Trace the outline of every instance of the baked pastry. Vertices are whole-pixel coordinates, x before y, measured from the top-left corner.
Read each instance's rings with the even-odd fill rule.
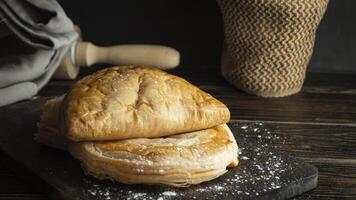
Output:
[[[151,138],[165,136],[209,128],[229,122],[230,114],[228,108],[222,103],[208,94],[181,78],[169,74],[156,68],[135,66],[122,66],[109,68],[99,71],[80,80],[65,97],[62,107],[62,116],[61,131],[69,139],[73,141],[114,140],[119,139],[138,138],[142,137],[147,138]]]
[[[126,66],[105,69],[83,79],[73,87],[71,91],[65,96],[57,97],[48,101],[44,107],[44,111],[38,124],[39,130],[34,139],[43,144],[70,151],[71,155],[80,160],[83,168],[89,174],[100,179],[110,179],[114,181],[131,184],[141,183],[150,184],[161,184],[182,187],[211,180],[225,173],[227,167],[232,167],[238,164],[238,148],[233,135],[225,123],[229,121],[230,113],[225,105],[208,94],[180,78],[166,73],[158,69],[146,67]]]
[[[67,150],[68,139],[63,136],[65,135],[60,132],[60,116],[61,104],[63,100],[64,96],[63,94],[63,96],[55,97],[46,101],[43,110],[40,120],[37,125],[38,127],[38,131],[35,135],[35,141],[45,145],[64,150]]]
[[[59,131],[59,122],[60,106],[64,96],[51,99],[46,102],[42,116],[39,125],[39,132],[35,137],[36,141],[49,146],[65,150],[69,149],[73,157],[77,158],[81,161],[83,169],[89,174],[100,179],[110,179],[124,183],[130,183],[165,184],[180,187],[196,184],[213,179],[225,173],[227,167],[232,167],[237,165],[238,161],[237,144],[230,130],[226,124],[203,130],[171,136],[164,138],[149,139],[145,138],[98,142],[71,142],[62,135]]]
[[[83,168],[87,173],[99,179],[109,179],[123,183],[130,184],[142,183],[147,184],[163,184],[178,187],[183,187],[211,180],[225,173],[227,167],[232,167],[238,164],[237,155],[237,144],[228,126],[225,124],[208,129],[161,138],[150,139],[144,138],[111,141],[74,143],[69,145],[69,150],[72,156],[80,160]]]

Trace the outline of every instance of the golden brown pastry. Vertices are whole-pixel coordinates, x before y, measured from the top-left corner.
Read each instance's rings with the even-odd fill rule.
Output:
[[[65,150],[67,149],[67,143],[69,142],[60,131],[60,112],[61,104],[63,100],[64,96],[60,96],[51,99],[46,102],[43,109],[43,114],[42,112],[41,118],[38,124],[38,133],[35,134],[35,141],[48,146]]]
[[[100,179],[110,179],[125,183],[135,183],[164,184],[181,187],[206,181],[213,179],[225,173],[227,166],[232,167],[237,165],[237,147],[236,142],[231,132],[226,124],[212,128],[194,132],[180,134],[164,138],[149,139],[145,138],[120,140],[101,142],[69,142],[59,131],[59,108],[63,99],[63,97],[57,97],[46,102],[39,126],[39,132],[36,136],[36,141],[49,146],[66,150],[69,143],[72,155],[80,160],[85,171],[90,174]]]
[[[44,107],[44,111],[38,124],[39,131],[35,138],[40,143],[69,151],[74,157],[80,160],[83,168],[86,172],[100,179],[107,179],[130,184],[140,183],[153,184],[162,184],[180,187],[196,184],[213,179],[225,173],[227,167],[237,166],[238,149],[235,139],[228,127],[225,123],[229,121],[230,113],[225,105],[201,90],[182,79],[154,68],[127,66],[105,69],[83,79],[73,87],[71,91],[66,95],[49,100]]]
[[[130,184],[142,183],[149,184],[162,184],[180,187],[196,184],[216,178],[227,172],[226,168],[238,165],[237,154],[238,156],[236,142],[227,124],[204,130],[161,138],[150,139],[144,138],[122,140],[114,141],[92,142],[85,142],[70,144],[69,149],[74,158],[80,159],[83,168],[87,173],[99,179],[109,179],[120,182]]]
[[[71,140],[77,141],[110,140],[145,137],[152,138],[209,128],[228,122],[230,117],[229,111],[225,105],[205,92],[194,86],[183,79],[169,74],[156,68],[132,66],[123,66],[104,69],[84,78],[75,85],[65,98],[62,107],[62,114],[63,122],[60,130]]]

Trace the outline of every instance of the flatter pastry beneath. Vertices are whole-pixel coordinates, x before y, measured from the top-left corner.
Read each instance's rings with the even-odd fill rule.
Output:
[[[237,166],[238,148],[233,135],[227,125],[225,124],[208,129],[161,138],[150,139],[146,138],[131,139],[114,141],[92,142],[88,142],[74,143],[69,145],[69,150],[73,156],[81,161],[82,167],[87,173],[99,179],[109,179],[119,182],[129,184],[136,184],[140,183],[149,184],[160,184],[169,185],[177,187],[183,187],[214,179],[226,172],[226,168]]]

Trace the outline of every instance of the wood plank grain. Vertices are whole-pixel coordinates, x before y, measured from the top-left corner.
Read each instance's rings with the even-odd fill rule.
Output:
[[[356,87],[356,79],[352,76],[348,75],[308,74],[303,91],[295,96],[277,99],[266,99],[253,96],[234,88],[221,77],[218,68],[195,68],[183,67],[183,68],[170,71],[187,79],[226,103],[232,112],[232,119],[241,126],[251,126],[257,121],[262,122],[263,126],[272,131],[280,139],[270,142],[280,150],[294,155],[317,166],[320,174],[319,187],[296,199],[356,199],[356,171],[355,167],[356,149],[356,97],[354,92]],[[0,164],[0,199],[41,199],[45,197],[39,192],[28,189],[28,185],[17,179]],[[39,96],[49,96],[65,93],[75,81],[52,81],[40,92]],[[97,70],[95,68],[88,70],[83,70],[82,76]]]
[[[271,144],[280,151],[296,156],[317,167],[319,171],[319,182],[317,188],[296,199],[337,199],[341,198],[352,199],[356,199],[356,127],[338,126],[315,125],[295,124],[287,124],[251,122],[241,122],[234,120],[241,127],[249,127],[251,136],[257,139],[265,134],[273,138],[266,142]],[[256,128],[259,131],[251,131]],[[265,132],[271,132],[268,134]]]
[[[356,198],[356,169],[355,160],[356,154],[355,147],[356,127],[337,126],[294,124],[286,124],[259,122],[241,122],[233,119],[232,123],[237,123],[242,132],[244,127],[251,127],[249,131],[250,137],[255,137],[256,140],[268,130],[270,139],[266,140],[266,144],[272,145],[279,150],[299,157],[319,168],[319,186],[314,190],[296,199],[333,199],[344,198],[349,199]],[[39,199],[44,198],[40,194],[20,187],[14,181],[15,177],[6,173],[5,170],[1,170],[5,175],[1,175],[4,179],[0,182],[0,188],[4,188],[0,192],[3,197],[15,199]],[[261,131],[252,131],[257,126]],[[14,184],[13,188],[11,184]]]
[[[98,199],[98,196],[92,196],[89,191],[95,182],[89,183],[84,175],[77,162],[70,157],[67,152],[60,151],[44,147],[33,141],[33,135],[37,130],[36,124],[39,119],[45,99],[40,98],[34,101],[24,103],[1,109],[0,121],[2,129],[7,131],[0,135],[1,146],[1,150],[7,157],[3,156],[14,171],[26,180],[42,189],[49,194],[56,192],[56,196],[60,196],[64,199],[77,199],[71,197],[76,197],[79,199]],[[276,197],[285,198],[308,191],[316,186],[317,180],[317,171],[315,167],[305,164],[298,159],[274,152],[269,146],[264,147],[264,142],[256,141],[246,132],[245,134],[237,134],[236,137],[240,145],[244,147],[243,155],[254,159],[253,160],[241,159],[239,168],[235,168],[225,175],[225,179],[217,179],[208,183],[210,186],[204,184],[191,188],[190,192],[183,190],[177,189],[180,198],[185,199],[190,199],[194,196],[198,199],[208,197],[214,199],[224,198],[221,196],[214,196],[216,192],[212,191],[206,190],[207,187],[219,185],[224,185],[224,197],[231,200],[235,197],[251,197],[250,195],[257,195],[263,199],[278,198]],[[140,192],[150,191],[150,197],[157,198],[160,194],[161,188],[153,188],[130,186],[115,184],[110,185],[103,182],[97,182],[97,184],[106,189],[110,188],[111,193],[110,198],[115,199],[126,199],[128,190],[136,190]],[[200,196],[195,196],[201,188],[207,191]],[[231,129],[235,134],[238,127],[231,123]],[[240,184],[230,180],[240,179]],[[255,146],[262,147],[256,152]],[[278,163],[277,167],[271,163]],[[116,189],[122,188],[121,192]],[[240,190],[240,193],[233,193]]]
[[[0,165],[0,200],[2,199],[25,200],[43,200],[48,199],[44,194],[39,191],[38,191],[31,187],[31,185],[25,182],[21,179],[14,175],[14,173],[7,168],[2,161],[3,161],[1,158]]]
[[[271,98],[265,99],[235,91],[226,92],[214,87],[215,88],[201,87],[225,103],[229,107],[233,119],[250,120],[257,120],[262,121],[266,120],[273,121],[288,121],[304,123],[331,123],[356,124],[356,96],[342,96],[300,93],[289,97],[281,98]]]
[[[196,84],[201,88],[227,104],[231,111],[233,118],[242,120],[277,121],[308,123],[328,123],[345,124],[349,125],[356,124],[356,95],[354,91],[356,87],[356,79],[353,75],[323,74],[308,73],[304,86],[301,92],[295,95],[283,98],[262,98],[247,94],[242,91],[235,88],[229,84],[222,78],[218,69],[206,68],[208,69],[191,69],[190,72],[177,70],[175,73],[183,77]]]

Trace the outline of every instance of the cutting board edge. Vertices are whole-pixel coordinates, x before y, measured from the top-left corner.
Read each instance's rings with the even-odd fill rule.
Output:
[[[296,191],[291,188],[295,188],[296,183],[293,185],[287,185],[289,186],[283,188],[283,194],[287,190],[291,192],[281,195],[282,189],[279,189],[275,191],[271,191],[266,195],[262,198],[257,198],[255,199],[262,200],[268,200],[273,199],[278,200],[294,198],[304,193],[314,189],[318,186],[318,179],[319,175],[318,168],[311,164],[307,163],[305,163],[306,166],[313,170],[314,170],[315,173],[310,176],[305,178],[304,183],[304,189],[301,189],[297,191]],[[275,199],[275,194],[276,192],[279,193],[279,198]],[[274,193],[273,198],[268,195]],[[300,180],[299,183],[301,182]]]

